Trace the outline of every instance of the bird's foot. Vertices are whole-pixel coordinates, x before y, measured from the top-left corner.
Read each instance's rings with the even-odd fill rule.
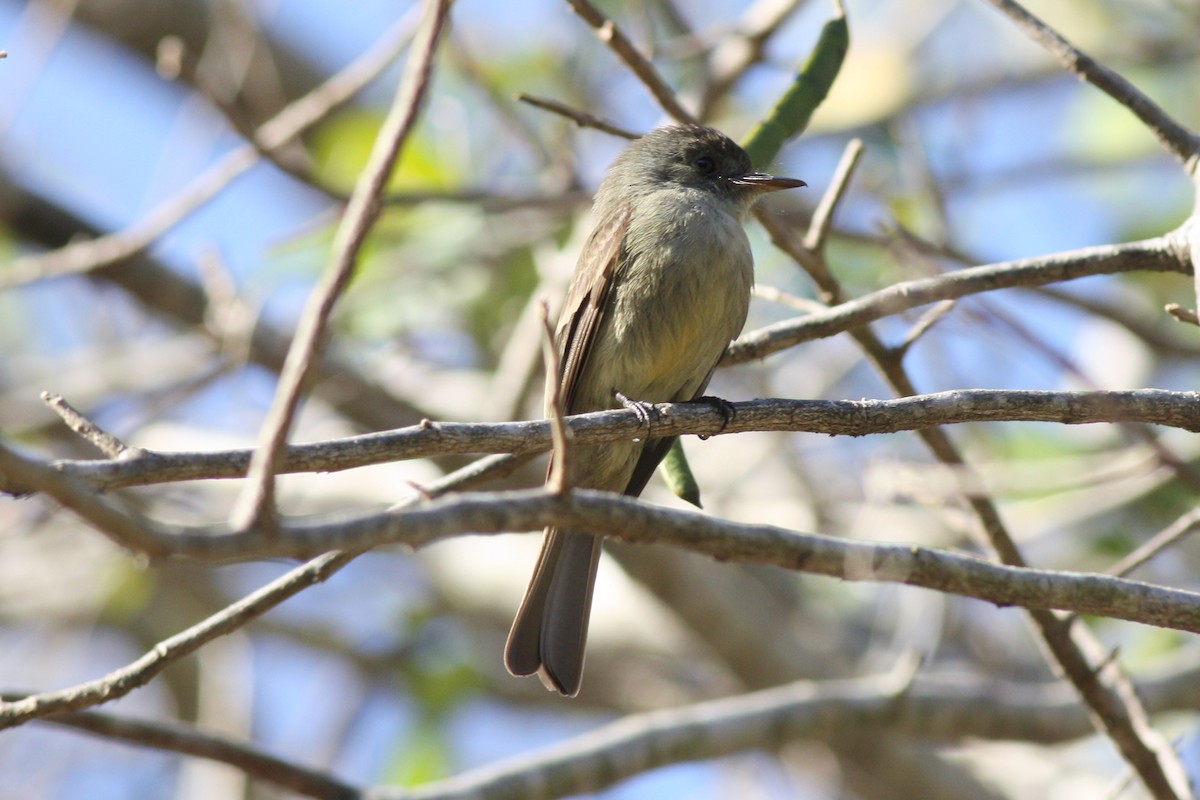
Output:
[[[653,421],[659,418],[659,413],[654,404],[649,402],[632,400],[620,392],[614,392],[615,397],[625,409],[633,411],[642,425],[646,428],[648,438],[650,437]]]
[[[704,403],[713,406],[722,417],[722,423],[717,433],[721,433],[725,431],[729,424],[736,416],[736,408],[730,401],[719,397],[706,395],[694,399],[693,402]],[[700,439],[705,440],[709,438],[709,435],[699,435]]]

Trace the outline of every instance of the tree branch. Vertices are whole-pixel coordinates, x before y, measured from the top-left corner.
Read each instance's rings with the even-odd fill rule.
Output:
[[[655,433],[664,436],[694,435],[705,436],[774,431],[856,436],[919,430],[931,426],[977,422],[1047,422],[1081,424],[1138,422],[1200,432],[1200,393],[1145,389],[1125,392],[961,390],[883,400],[813,400],[763,399],[733,403],[734,416],[726,423],[718,410],[708,403],[658,404]],[[551,449],[550,423],[545,420],[504,423],[423,422],[416,426],[319,442],[288,445],[278,466],[280,473],[331,472],[402,460],[464,454],[537,454]],[[166,452],[136,449],[135,455],[106,460],[61,460],[48,463],[47,467],[89,489],[104,491],[116,488],[185,481],[244,477],[253,451],[246,449],[199,452]],[[577,415],[564,419],[578,447],[629,440],[645,431],[635,413],[621,409]],[[36,489],[11,475],[0,474],[0,490],[16,496]]]
[[[902,583],[1025,608],[1067,610],[1200,633],[1200,594],[1115,577],[998,565],[969,556],[916,546],[856,541],[762,525],[738,524],[693,513],[652,506],[643,502],[601,492],[578,490],[564,497],[538,489],[489,493],[463,493],[415,506],[338,521],[281,525],[277,536],[256,531],[221,535],[202,528],[167,528],[143,523],[135,534],[116,527],[101,529],[120,543],[154,556],[171,556],[216,563],[278,557],[308,557],[333,550],[361,550],[386,544],[419,547],[450,537],[540,530],[548,526],[576,529],[636,543],[664,544],[699,553],[719,560],[768,565],[855,581]],[[0,721],[8,710],[0,708]],[[11,466],[3,459],[0,468]]]
[[[27,696],[19,700],[0,702],[0,729],[59,712],[80,710],[114,700],[149,682],[171,663],[193,652],[211,640],[236,630],[312,585],[323,582],[359,555],[357,550],[325,553],[294,569],[252,593],[183,631],[161,642],[136,661],[101,678],[65,689]],[[424,497],[435,497],[452,490],[471,487],[503,471],[511,459],[486,458],[422,487]],[[4,462],[8,452],[0,445],[0,462]],[[0,464],[0,473],[6,468]]]
[[[716,758],[754,749],[772,751],[796,739],[831,740],[849,729],[940,741],[951,731],[953,737],[1019,738],[1053,744],[1088,732],[1088,721],[1076,697],[1061,684],[1018,684],[989,680],[937,681],[919,678],[908,686],[889,674],[861,679],[817,682],[801,681],[737,696],[629,716],[534,753],[475,770],[413,790],[386,787],[373,791],[372,800],[471,800],[482,797],[540,800],[595,792],[652,769],[677,763]],[[1194,688],[1174,698],[1173,708],[1188,709],[1195,700]],[[1194,669],[1160,682],[1179,690],[1182,677],[1197,678]]]
[[[646,87],[664,110],[679,123],[697,124],[697,118],[680,104],[673,91],[662,78],[649,60],[637,50],[614,21],[606,17],[587,0],[566,0],[572,9],[595,31],[597,38],[607,45]]]
[[[721,365],[736,364],[762,358],[800,343],[844,332],[896,313],[942,300],[960,298],[972,294],[1010,288],[1040,286],[1095,275],[1141,271],[1191,273],[1191,265],[1181,233],[1177,232],[1165,236],[1126,244],[1097,246],[1052,255],[969,268],[930,278],[902,282],[832,307],[827,311],[780,322],[743,335],[727,351]]]
[[[362,795],[359,789],[328,774],[298,766],[294,761],[272,756],[248,744],[214,734],[204,733],[191,726],[168,720],[140,720],[92,711],[55,714],[44,718],[46,723],[89,733],[111,740],[203,758],[230,765],[252,778],[305,796],[327,800],[359,800]],[[18,702],[23,697],[7,693],[3,695],[4,702]]]
[[[1194,171],[1200,139],[1177,122],[1145,94],[1119,74],[1099,63],[1081,51],[1014,0],[986,0],[1007,16],[1020,28],[1053,55],[1064,68],[1103,91],[1138,117],[1173,156],[1188,168],[1189,172]]]
[[[280,458],[307,379],[318,356],[330,313],[354,272],[359,252],[382,209],[381,198],[398,158],[417,119],[432,76],[433,60],[449,10],[449,0],[427,0],[424,19],[414,42],[404,76],[400,82],[391,107],[371,151],[365,171],[357,183],[346,211],[334,235],[332,261],[307,303],[281,372],[270,410],[259,434],[258,448],[250,462],[247,483],[230,519],[235,528],[274,525],[274,481],[277,463]]]
[[[405,800],[449,800],[460,797],[502,796],[506,786],[523,798],[559,796],[603,788],[657,766],[723,756],[754,748],[773,749],[791,740],[832,736],[851,725],[892,735],[953,742],[968,737],[1056,744],[1083,736],[1092,728],[1074,693],[1062,683],[1022,683],[980,677],[923,675],[906,686],[888,675],[847,681],[799,682],[725,699],[632,716],[532,754],[468,772],[421,788],[418,795],[403,794]],[[248,745],[173,722],[135,720],[95,711],[52,714],[42,721],[146,747],[207,758],[234,766],[250,776],[315,798],[360,798],[359,790],[332,777],[270,756]],[[1142,681],[1138,686],[1152,712],[1193,709],[1199,701],[1200,675],[1193,664]],[[697,732],[697,720],[705,720],[705,731],[716,731],[686,743],[686,737]],[[620,767],[602,772],[581,768],[581,763]],[[395,796],[396,790],[384,788],[371,795],[379,800]],[[4,694],[6,702],[22,699],[20,695]]]

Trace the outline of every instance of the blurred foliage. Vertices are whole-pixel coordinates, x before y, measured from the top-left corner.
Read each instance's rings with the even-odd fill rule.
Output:
[[[649,592],[601,575],[584,697],[548,707],[538,688],[504,673],[498,650],[533,557],[514,538],[484,536],[361,561],[272,614],[303,644],[279,655],[248,627],[251,655],[238,655],[238,636],[209,661],[206,650],[129,700],[149,716],[192,713],[210,680],[224,679],[220,719],[254,721],[241,732],[262,746],[367,784],[391,781],[410,787],[456,773],[488,741],[488,758],[569,734],[584,723],[567,717],[600,709],[605,716],[797,679],[869,675],[918,652],[931,676],[1027,677],[1038,653],[1018,615],[924,591],[722,565],[719,574],[688,570],[701,559],[649,560]],[[1003,17],[980,2],[850,4],[851,45],[828,3],[801,3],[763,44],[762,58],[734,78],[711,120],[735,136],[778,109],[784,121],[755,163],[811,187],[765,206],[801,235],[851,136],[866,152],[837,213],[825,256],[848,298],[981,262],[1160,235],[1181,221],[1193,200],[1193,186],[1130,112],[1065,73]],[[337,311],[331,342],[362,383],[350,380],[308,405],[292,438],[315,441],[367,426],[334,410],[339,396],[376,382],[393,392],[406,417],[482,419],[539,405],[541,359],[521,313],[542,295],[557,302],[591,220],[578,198],[593,189],[624,141],[517,103],[519,91],[548,97],[641,132],[666,121],[645,88],[566,6],[458,0],[429,103],[389,185],[396,201],[385,208]],[[0,298],[0,405],[4,436],[27,430],[44,452],[94,458],[36,399],[42,387],[61,391],[85,413],[116,418],[133,446],[201,451],[253,442],[269,399],[271,375],[249,365],[218,327],[168,311],[154,290],[129,300],[131,288],[104,277],[65,278],[7,292]],[[224,149],[233,136],[188,83],[164,84],[145,59],[102,60],[73,37],[42,52],[6,45],[0,79],[48,59],[0,92],[0,133],[18,181],[54,211],[17,213],[0,194],[0,260],[72,239],[71,216],[108,231],[140,219]],[[85,525],[41,500],[0,502],[0,665],[7,682],[50,690],[130,662],[149,646],[287,568],[195,570],[185,586],[113,552]],[[1056,285],[1066,301],[1019,289],[961,301],[904,354],[919,391],[988,387],[1195,388],[1196,330],[1167,319],[1162,306],[1195,303],[1185,275],[1135,273]],[[841,536],[970,548],[972,525],[956,486],[911,433],[854,438],[778,432],[687,442],[708,514]],[[950,431],[992,484],[1003,516],[1042,565],[1103,571],[1195,505],[1195,492],[1145,455],[1145,443],[1118,426],[971,424]],[[252,322],[261,317],[281,337],[291,330],[315,278],[325,269],[342,202],[264,166],[237,183],[149,252],[222,311],[222,274],[205,274],[204,257],[214,252]],[[1200,17],[1188,1],[1057,0],[1034,9],[1104,63],[1116,68],[1186,124],[1200,125]],[[976,756],[974,741],[918,741],[892,731],[866,740],[849,724],[825,746],[819,768],[783,749],[770,757],[794,783],[752,785],[746,773],[723,771],[707,795],[630,782],[627,796],[819,795],[811,785],[845,783],[827,796],[895,797],[892,785]],[[692,109],[699,106],[709,71],[737,59],[745,10],[770,4],[605,2],[601,4]],[[716,374],[713,390],[733,401],[761,395],[836,399],[889,396],[887,387],[846,334]],[[396,3],[319,18],[321,4],[290,4],[258,30],[283,66],[283,41],[304,39],[293,54],[314,76],[365,48]],[[364,166],[384,115],[376,90],[329,118],[304,142],[315,178],[348,193]],[[296,479],[303,499],[324,514],[382,508],[448,465],[430,460]],[[0,794],[89,798],[95,792],[55,793],[54,787],[9,787],[35,773],[46,777],[112,769],[111,753],[24,738],[50,733],[17,731],[0,751]],[[1118,769],[1105,745],[1058,749],[1027,746],[1011,771],[1052,775],[1028,795],[1078,800],[1077,782],[1109,780]],[[1092,621],[1133,672],[1196,659],[1195,637],[1104,620]],[[151,487],[134,495],[146,513],[166,519],[223,519],[237,485]],[[760,286],[811,300],[818,294],[804,272],[750,228]],[[1195,590],[1200,551],[1184,543],[1134,575]],[[871,324],[887,345],[897,346],[927,309],[905,312]],[[278,97],[279,85],[256,85],[271,69],[244,75],[246,116],[269,116],[254,97]],[[752,326],[804,314],[786,302],[756,298]],[[880,774],[893,796],[847,785],[865,771],[903,763],[896,773]],[[1161,435],[1158,443],[1195,468],[1191,437]],[[89,16],[89,35],[124,48],[116,24]],[[170,797],[175,773],[134,778]],[[469,708],[480,729],[468,743],[456,724]],[[515,726],[504,715],[545,714],[545,726]],[[967,779],[954,798],[994,797]],[[1108,473],[1142,453],[1144,471]],[[652,502],[676,503],[653,481]],[[541,480],[539,467],[509,485]]]
[[[100,610],[100,615],[108,624],[121,625],[131,620],[144,611],[147,604],[155,596],[157,589],[157,580],[154,573],[139,567],[135,562],[125,561],[117,561],[107,565],[109,589],[105,607]]]
[[[325,121],[312,138],[310,153],[316,166],[315,177],[346,193],[352,188],[364,169],[384,118],[379,112],[356,109],[342,112]],[[438,149],[430,139],[430,135],[418,128],[409,136],[388,185],[388,191],[395,192],[410,190],[431,191],[450,188],[459,184],[462,176],[457,173],[459,165],[454,161],[439,157]]]
[[[398,743],[383,779],[384,783],[411,788],[449,776],[453,762],[448,743],[439,725],[431,721],[424,721]]]

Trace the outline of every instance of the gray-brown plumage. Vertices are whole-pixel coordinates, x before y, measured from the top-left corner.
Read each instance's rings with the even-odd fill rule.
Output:
[[[753,279],[752,255],[742,224],[749,208],[765,192],[805,185],[802,181],[755,173],[744,150],[715,129],[691,126],[659,128],[633,142],[615,161],[601,185],[594,204],[595,227],[585,245],[560,314],[555,340],[560,357],[560,374],[547,377],[558,383],[567,415],[621,407],[618,393],[633,401],[651,403],[689,401],[701,395],[728,343],[739,334],[746,318]],[[548,527],[533,577],[510,632],[505,655],[506,666],[515,675],[537,674],[548,688],[573,697],[580,687],[592,593],[600,552],[600,537]],[[567,459],[570,486],[638,495],[674,440],[660,438],[573,449]]]

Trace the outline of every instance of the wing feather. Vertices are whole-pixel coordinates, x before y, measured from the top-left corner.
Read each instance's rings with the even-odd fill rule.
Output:
[[[625,237],[629,228],[631,209],[624,205],[596,226],[584,247],[560,314],[556,335],[556,343],[560,359],[559,385],[565,413],[593,410],[574,408],[576,390],[582,370],[589,360],[589,355],[603,321],[607,300],[622,262]]]

